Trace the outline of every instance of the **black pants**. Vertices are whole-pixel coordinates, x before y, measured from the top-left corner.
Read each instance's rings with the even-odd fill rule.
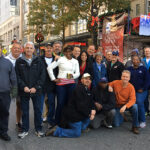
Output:
[[[8,92],[4,93],[0,93],[0,134],[4,134],[7,133],[8,129],[8,125],[9,113],[10,104],[11,100],[10,97],[10,93]]]

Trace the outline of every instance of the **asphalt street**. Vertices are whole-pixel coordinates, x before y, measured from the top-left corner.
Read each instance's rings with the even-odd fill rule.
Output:
[[[144,129],[140,129],[140,134],[138,135],[133,134],[130,130],[131,128],[131,122],[124,122],[122,126],[120,127],[111,129],[101,128],[97,130],[91,130],[90,132],[82,134],[83,135],[79,138],[63,138],[49,137],[39,138],[35,135],[34,131],[33,114],[32,104],[30,104],[30,128],[29,135],[27,136],[23,139],[18,139],[16,130],[15,119],[15,102],[12,102],[11,105],[10,111],[9,132],[8,132],[11,137],[12,140],[9,142],[7,142],[0,140],[0,150],[149,150],[150,148],[150,117],[147,117],[147,127]],[[46,130],[46,125],[44,125],[44,130]]]

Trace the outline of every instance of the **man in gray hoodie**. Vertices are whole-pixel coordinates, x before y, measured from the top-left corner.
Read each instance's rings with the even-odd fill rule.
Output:
[[[17,85],[17,81],[15,71],[13,66],[11,62],[2,55],[2,49],[0,46],[0,137],[1,139],[6,141],[10,141],[11,139],[7,133],[8,129],[9,110],[10,106],[11,99],[10,98],[10,92],[11,88]]]

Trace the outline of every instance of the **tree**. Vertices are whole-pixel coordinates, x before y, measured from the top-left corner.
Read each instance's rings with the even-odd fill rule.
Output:
[[[44,35],[49,33],[54,35],[58,35],[62,34],[62,40],[64,44],[65,42],[65,30],[68,25],[72,24],[73,21],[78,21],[78,19],[85,19],[88,21],[93,16],[94,12],[94,6],[96,6],[96,9],[99,10],[101,6],[105,6],[104,12],[114,12],[119,9],[125,9],[129,6],[130,2],[130,0],[80,0],[33,0],[29,2],[30,11],[28,17],[28,23],[30,27],[29,33],[30,32],[36,32],[40,25],[41,26],[43,27],[43,31]],[[91,33],[93,40],[94,45],[95,43],[96,31],[91,32]]]

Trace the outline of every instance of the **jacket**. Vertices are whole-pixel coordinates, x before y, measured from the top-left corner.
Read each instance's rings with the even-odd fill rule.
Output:
[[[83,120],[89,117],[89,116],[91,112],[91,110],[95,110],[95,108],[93,98],[91,91],[82,84],[79,84],[74,90],[68,102],[67,106],[65,106],[62,112],[61,125],[68,124],[70,122],[78,122]]]
[[[8,59],[4,58],[4,56],[0,56],[0,92],[10,92],[10,91],[12,87],[16,87],[17,86],[17,82],[16,75],[13,65]]]
[[[44,85],[42,91],[44,93],[56,92],[55,91],[56,84],[53,80],[52,82],[47,71],[47,68],[48,66],[45,60],[45,56],[43,56],[45,55],[41,56],[41,59],[44,65],[42,66],[44,66],[45,74],[45,80]],[[58,69],[57,67],[54,71],[54,74],[57,75],[58,73]],[[52,57],[52,61],[53,63],[55,58],[53,55]]]
[[[116,104],[116,98],[114,92],[110,92],[108,91],[108,87],[107,87],[104,89],[102,89],[98,86],[94,88],[92,92],[93,96],[94,103],[95,102],[96,102],[102,105],[102,111],[108,111],[114,108],[115,108]]]
[[[33,56],[33,58],[30,66],[27,61],[24,58],[24,54],[22,57],[16,60],[16,64],[15,66],[17,77],[18,83],[19,95],[22,96],[33,96],[41,94],[42,90],[45,80],[45,74],[44,65],[40,57]],[[37,90],[35,94],[30,95],[29,93],[25,93],[24,91],[24,87],[33,88],[33,87]]]
[[[94,72],[92,85],[94,86],[92,87],[96,87],[98,83],[101,78],[106,77],[106,69],[104,64],[101,64],[101,70],[100,72],[97,66],[96,62],[93,63],[93,68]]]
[[[115,80],[120,80],[121,78],[122,72],[125,68],[123,64],[119,61],[118,60],[115,64],[114,63],[112,67],[111,64],[111,62],[108,63],[107,70],[108,81],[111,82]]]
[[[66,79],[67,77],[67,75],[68,73],[73,75],[73,79],[77,79],[79,77],[80,73],[79,68],[79,64],[77,60],[73,58],[70,60],[69,60],[64,56],[62,57],[61,57],[56,61],[55,61],[49,65],[47,69],[48,71],[48,73],[52,81],[56,79],[57,78],[59,78]],[[54,70],[57,66],[58,68],[58,72],[59,72],[57,77],[55,75],[53,71],[53,68]]]
[[[131,66],[131,67],[128,68],[128,69],[131,73],[130,83],[133,85],[136,91],[140,89],[144,90],[143,91],[147,90],[150,84],[149,78],[149,74],[147,69],[145,68],[147,67],[141,66],[140,66],[136,69]]]

